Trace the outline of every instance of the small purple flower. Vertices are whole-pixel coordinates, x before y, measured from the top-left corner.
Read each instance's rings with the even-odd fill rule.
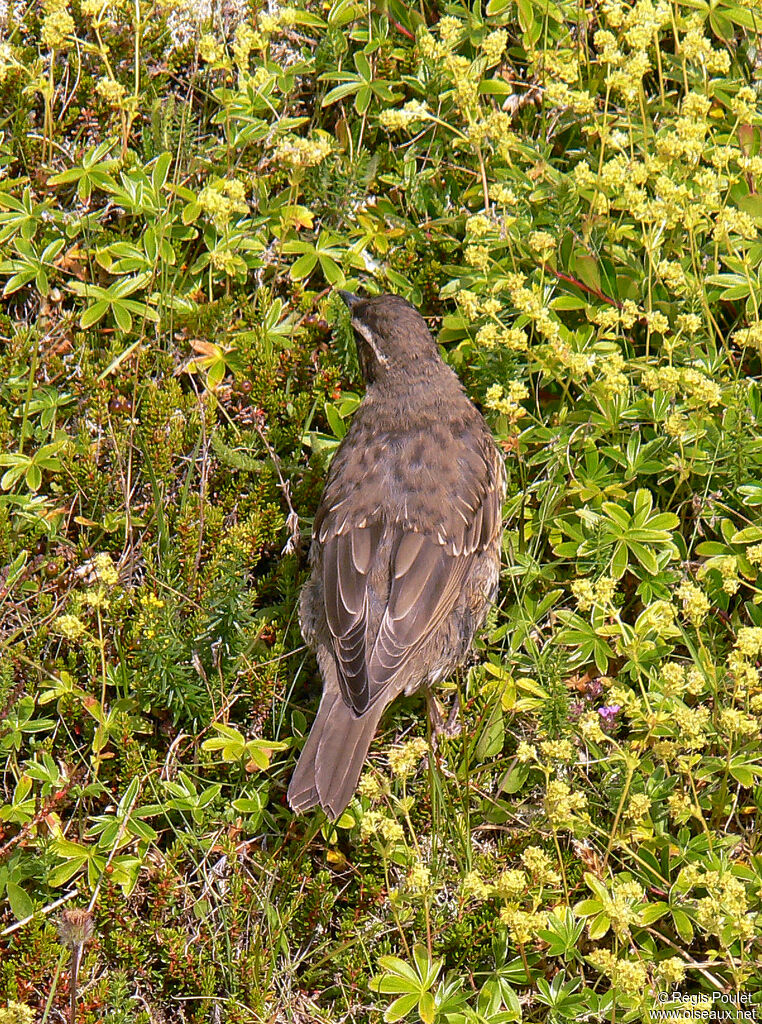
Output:
[[[616,717],[621,710],[621,706],[614,704],[615,705],[605,706],[597,710],[602,720],[602,724],[610,728],[614,726]]]
[[[593,679],[588,683],[586,694],[589,698],[596,698],[602,693],[603,687],[599,679]]]

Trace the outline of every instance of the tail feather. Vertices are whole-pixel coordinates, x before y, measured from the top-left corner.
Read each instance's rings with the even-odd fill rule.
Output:
[[[288,802],[296,813],[301,813],[319,804],[328,816],[335,820],[339,817],[350,801],[355,790],[372,740],[385,705],[381,702],[358,716],[345,704],[339,692],[325,688],[317,715],[291,780],[288,791]]]

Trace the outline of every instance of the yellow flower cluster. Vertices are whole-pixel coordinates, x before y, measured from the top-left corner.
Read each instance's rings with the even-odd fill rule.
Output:
[[[431,876],[430,869],[420,861],[416,861],[411,867],[407,877],[407,886],[410,890],[419,892],[427,890],[431,884]]]
[[[603,576],[595,581],[585,578],[573,581],[571,585],[572,592],[576,600],[578,609],[582,612],[587,611],[595,606],[602,607],[612,607],[616,589],[616,582],[612,577]]]
[[[587,798],[583,792],[572,792],[570,785],[558,779],[548,781],[544,803],[546,816],[554,827],[573,830],[576,825],[584,823],[586,819]]]
[[[233,45],[233,53],[234,59],[239,68],[248,67],[249,56],[252,50],[261,48],[265,45],[265,41],[261,33],[254,30],[251,25],[243,21],[236,29]]]
[[[648,977],[645,966],[636,961],[618,958],[610,949],[597,949],[588,955],[589,962],[601,973],[608,978],[613,986],[628,995],[636,997],[643,997],[647,989]]]
[[[678,589],[677,596],[682,602],[683,612],[694,626],[700,626],[709,611],[710,605],[708,599],[701,588],[689,582],[683,582]]]
[[[125,96],[127,91],[125,86],[121,83],[111,78],[105,76],[98,79],[96,86],[96,91],[101,98],[111,106],[118,107]]]
[[[575,747],[566,739],[559,739],[557,740],[548,740],[540,742],[540,748],[545,758],[569,762],[575,759],[576,755]]]
[[[535,231],[530,233],[528,239],[528,243],[531,249],[540,254],[545,261],[552,255],[556,247],[556,241],[550,233],[545,231]]]
[[[74,35],[75,27],[74,20],[68,9],[65,0],[48,0],[45,4],[45,16],[42,23],[41,32],[41,43],[50,50],[68,50],[72,44],[69,38]]]
[[[693,807],[690,797],[680,791],[675,791],[669,796],[667,801],[670,815],[677,823],[683,823],[689,819],[692,813]]]
[[[757,320],[746,328],[742,328],[734,332],[731,339],[737,344],[743,347],[755,348],[762,353],[762,321]]]
[[[512,273],[505,278],[505,285],[517,310],[529,317],[540,334],[550,343],[560,345],[561,335],[559,323],[554,319],[546,305],[543,293],[539,285],[534,284],[528,289],[522,274]]]
[[[521,853],[521,860],[537,885],[559,885],[561,881],[561,875],[555,869],[549,856],[542,848],[535,846],[529,846]]]
[[[507,926],[514,944],[519,945],[524,945],[536,936],[537,932],[547,926],[547,914],[542,912],[529,912],[510,906],[501,908],[500,919]]]
[[[639,923],[641,915],[641,904],[644,898],[644,892],[640,885],[627,877],[621,877],[614,880],[611,891],[603,901],[603,908],[604,912],[611,922],[611,927],[619,939],[625,938],[631,925]]]
[[[332,150],[331,140],[327,132],[317,130],[311,137],[306,138],[289,135],[280,140],[274,152],[274,159],[293,167],[312,167],[322,162]]]
[[[678,368],[670,366],[664,366],[657,368],[648,368],[643,372],[642,383],[650,391],[662,391],[673,396],[681,392],[694,404],[699,408],[721,404],[722,398],[722,391],[719,385],[699,371],[692,368]]]
[[[492,887],[485,882],[478,871],[472,870],[465,875],[461,884],[461,893],[464,899],[471,899],[484,900],[489,897],[492,891]]]
[[[645,793],[638,793],[631,795],[625,812],[627,817],[636,822],[642,821],[650,813],[651,805],[651,800]]]
[[[282,28],[287,28],[297,24],[300,15],[298,9],[293,7],[277,7],[271,11],[261,11],[258,17],[257,25],[260,31],[266,34],[271,34]]]
[[[495,226],[494,222],[490,217],[483,213],[478,213],[468,217],[465,225],[467,235],[478,238],[484,237],[494,230]]]
[[[744,211],[731,207],[725,207],[718,212],[715,223],[714,236],[718,242],[728,241],[730,235],[734,235],[747,240],[756,240],[758,236],[758,228],[753,217]]]
[[[219,63],[225,57],[225,50],[221,43],[211,34],[207,33],[201,36],[199,43],[199,54],[202,60],[207,63],[214,64]]]
[[[528,884],[528,880],[526,874],[520,869],[506,869],[501,872],[494,883],[494,888],[495,894],[502,898],[510,900],[518,898],[525,894]]]
[[[428,750],[426,741],[419,737],[389,751],[388,758],[391,772],[394,776],[404,779],[413,774]]]
[[[521,741],[518,745],[516,752],[517,759],[521,763],[528,763],[538,759],[536,748],[525,741]]]
[[[476,340],[479,345],[489,350],[504,347],[512,351],[527,351],[529,343],[526,332],[519,328],[504,328],[502,324],[488,323],[479,329],[476,336]]]
[[[697,576],[699,580],[703,579],[711,569],[719,571],[724,592],[730,594],[736,594],[740,585],[740,579],[738,575],[738,561],[734,555],[719,555],[711,558],[699,569]]]
[[[151,640],[156,636],[159,614],[165,606],[165,602],[152,592],[144,592],[140,597],[140,611],[134,622],[135,633]]]
[[[508,417],[509,423],[514,424],[526,414],[526,410],[519,404],[530,395],[524,383],[514,381],[509,383],[506,391],[504,385],[497,383],[490,386],[487,390],[485,398],[486,407]]]
[[[660,984],[659,987],[663,990],[669,990],[681,984],[685,978],[686,970],[685,962],[679,957],[675,956],[659,961],[656,967],[656,974]]]
[[[488,193],[491,200],[499,205],[510,206],[515,206],[518,202],[518,198],[513,190],[506,185],[500,182],[496,182],[489,185]]]
[[[703,32],[704,20],[699,16],[694,16],[689,19],[687,29],[680,43],[681,54],[689,63],[697,65],[711,74],[724,75],[730,68],[730,57],[726,51],[713,48],[709,39],[704,36]]]
[[[508,32],[504,29],[497,29],[487,35],[481,42],[480,48],[484,57],[486,66],[489,68],[500,61],[506,48],[508,40]]]
[[[216,179],[202,190],[198,198],[198,203],[211,219],[218,231],[224,233],[234,213],[246,214],[250,211],[245,198],[245,185],[237,179]]]
[[[105,16],[109,11],[111,4],[110,0],[82,0],[80,7],[81,12],[83,16],[98,20]]]
[[[72,641],[77,641],[86,633],[86,626],[77,615],[70,614],[66,614],[57,617],[53,622],[52,627],[54,631]]]
[[[696,904],[696,919],[701,927],[718,937],[723,945],[729,945],[739,940],[750,941],[755,937],[757,915],[749,909],[747,893],[744,884],[728,870],[718,871],[712,870],[705,873],[702,881],[708,892],[707,896],[698,900]]]
[[[111,559],[110,555],[104,551],[95,555],[93,563],[98,578],[107,586],[111,587],[116,585],[119,579],[118,572]]]
[[[403,842],[404,838],[404,832],[401,824],[395,819],[376,810],[368,810],[364,814],[360,824],[360,833],[363,839],[368,839],[374,835],[378,836],[391,843]]]
[[[720,730],[728,737],[737,736],[746,738],[758,736],[760,727],[756,718],[745,714],[737,708],[725,708],[720,712],[719,721]]]
[[[382,111],[379,117],[379,123],[388,130],[396,130],[405,128],[412,124],[431,117],[431,113],[425,103],[412,99],[401,108],[390,108]]]
[[[672,707],[672,720],[679,731],[681,746],[690,750],[702,749],[708,742],[707,730],[710,725],[710,713],[708,708],[703,706],[689,707],[680,701],[675,701]]]
[[[618,327],[627,332],[641,316],[636,304],[630,300],[625,300],[621,307],[609,306],[597,308],[593,311],[590,318],[600,329],[602,338],[615,336]]]
[[[762,627],[740,627],[736,636],[735,647],[741,655],[748,658],[755,659],[762,653]]]
[[[606,741],[607,737],[601,726],[600,716],[594,711],[589,711],[578,719],[578,727],[580,734],[587,742],[594,743],[601,743]]]

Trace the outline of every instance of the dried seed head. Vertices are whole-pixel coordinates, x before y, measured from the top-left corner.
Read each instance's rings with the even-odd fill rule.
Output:
[[[95,930],[93,913],[89,910],[80,908],[71,908],[65,910],[62,914],[58,929],[59,939],[61,944],[72,950],[83,947],[92,939]]]

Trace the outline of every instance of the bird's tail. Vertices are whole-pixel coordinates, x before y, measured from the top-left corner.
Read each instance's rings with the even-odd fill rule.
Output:
[[[336,688],[326,686],[320,703],[319,710],[292,777],[288,790],[288,802],[296,813],[301,813],[319,804],[331,819],[336,820],[347,806],[354,793],[372,740],[386,703],[379,701],[358,717],[345,703],[336,684]]]

